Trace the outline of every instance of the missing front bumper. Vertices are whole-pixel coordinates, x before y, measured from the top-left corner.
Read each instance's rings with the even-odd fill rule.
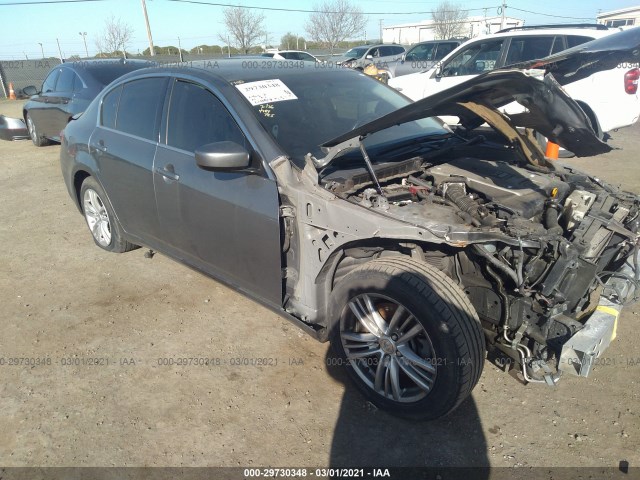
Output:
[[[609,289],[618,293],[617,298],[613,299],[602,297],[597,308],[585,324],[584,328],[579,331],[566,342],[562,349],[558,367],[561,371],[583,377],[587,377],[598,359],[616,337],[618,318],[626,299],[635,294],[634,287],[629,281],[618,277],[612,277],[605,283]],[[635,273],[631,256],[618,273],[633,277]]]

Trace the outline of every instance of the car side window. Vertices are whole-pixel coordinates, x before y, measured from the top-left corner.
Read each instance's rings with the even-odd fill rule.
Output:
[[[458,44],[454,43],[439,43],[434,57],[429,60],[441,60],[450,53],[456,48],[457,48]]]
[[[392,55],[399,55],[405,52],[405,48],[399,46],[395,46],[390,48],[392,48]]]
[[[555,37],[553,36],[538,36],[536,37],[516,37],[512,38],[506,58],[505,65],[510,65],[521,62],[542,58],[550,55]]]
[[[316,60],[313,56],[307,53],[300,52],[298,55],[300,60],[306,61],[310,61],[315,62]]]
[[[105,127],[115,129],[117,109],[122,90],[122,86],[118,86],[103,97],[101,112],[101,125]]]
[[[166,78],[144,78],[124,84],[118,105],[115,128],[120,131],[150,140],[157,140],[156,128],[161,114],[165,91]]]
[[[567,37],[566,35],[567,48],[571,48],[582,44],[593,40],[593,38],[588,37],[584,36],[572,35],[568,35]]]
[[[202,86],[189,82],[180,80],[175,82],[172,92],[168,115],[167,138],[167,145],[191,152],[207,144],[224,141],[231,141],[246,147],[245,137],[233,118],[218,98]]]
[[[42,87],[42,93],[46,93],[54,91],[57,80],[60,73],[60,69],[56,69],[51,72],[45,80]]]
[[[504,39],[479,41],[462,50],[447,62],[442,70],[442,76],[474,75],[489,71],[494,69],[503,45]]]
[[[426,44],[418,45],[411,50],[406,56],[405,59],[408,61],[429,61],[433,60],[433,54],[435,50],[436,44],[430,43],[432,44]]]
[[[58,92],[72,92],[73,88],[75,73],[68,68],[62,68],[56,84],[55,91]]]

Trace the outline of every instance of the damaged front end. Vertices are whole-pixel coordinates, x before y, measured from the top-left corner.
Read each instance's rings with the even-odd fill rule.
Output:
[[[581,156],[594,155],[611,149],[595,137],[583,112],[548,75],[543,82],[522,72],[499,72],[468,82],[445,96],[427,98],[374,121],[325,144],[328,154],[323,158],[307,157],[319,171],[318,185],[339,198],[390,219],[430,231],[432,239],[410,243],[411,255],[432,265],[456,281],[475,307],[494,356],[508,356],[521,365],[524,381],[555,384],[562,371],[587,377],[596,360],[615,336],[617,317],[622,305],[634,299],[638,293],[638,247],[640,219],[640,197],[612,187],[598,179],[546,159],[527,129],[534,128]],[[449,137],[407,146],[395,151],[367,152],[361,140],[378,130],[428,115],[459,115],[462,127]],[[499,106],[516,100],[528,110],[512,118],[498,112]],[[350,152],[361,155],[361,165],[346,167],[341,159]],[[385,255],[384,248],[371,248],[361,255]],[[494,131],[478,129],[485,121]]]

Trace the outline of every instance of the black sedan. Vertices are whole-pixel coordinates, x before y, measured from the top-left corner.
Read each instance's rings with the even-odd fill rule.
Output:
[[[28,86],[23,89],[24,94],[31,95],[30,100],[24,105],[23,116],[30,137],[35,145],[40,147],[49,144],[51,140],[59,141],[61,131],[75,114],[82,113],[104,87],[122,75],[135,70],[153,65],[151,62],[136,60],[112,59],[70,62],[59,65],[52,69],[47,76],[39,92],[35,86]]]

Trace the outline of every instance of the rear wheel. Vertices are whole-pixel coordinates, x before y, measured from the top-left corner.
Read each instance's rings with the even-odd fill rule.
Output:
[[[92,177],[88,177],[83,181],[80,193],[82,208],[87,224],[95,242],[99,247],[105,250],[116,253],[121,253],[135,249],[137,246],[126,241],[123,235],[123,231],[110,205],[107,200],[106,194],[102,188]]]
[[[26,117],[26,121],[27,127],[30,137],[32,141],[35,146],[40,147],[45,146],[50,144],[50,142],[47,138],[43,137],[39,134],[33,121],[30,115],[27,112]]]
[[[436,269],[411,259],[399,257],[374,260],[353,270],[338,283],[331,296],[334,322],[331,333],[331,342],[340,362],[345,365],[356,384],[372,403],[399,416],[427,420],[438,418],[451,412],[468,396],[478,380],[483,368],[485,349],[483,336],[477,315],[466,296],[454,282]]]

